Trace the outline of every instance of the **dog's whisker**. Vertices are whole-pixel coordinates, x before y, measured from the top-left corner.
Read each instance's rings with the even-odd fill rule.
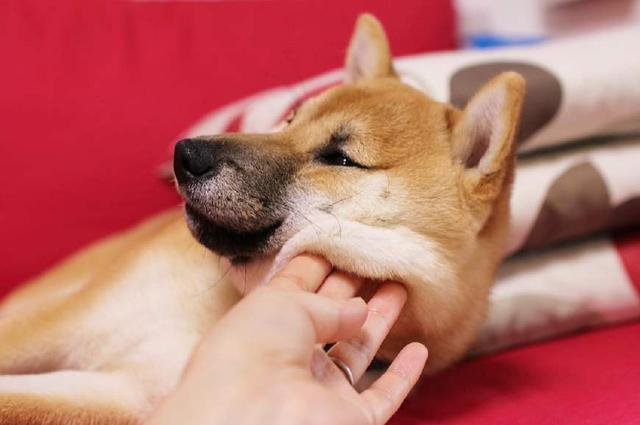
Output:
[[[299,215],[311,225],[315,228],[316,233],[319,237],[319,233],[323,231],[322,227],[318,225],[310,219],[304,214],[301,212],[297,211],[294,213],[297,213]]]
[[[305,214],[298,210],[287,205],[285,208],[290,214],[297,215],[301,217],[306,221],[312,226],[315,228],[316,234],[318,238],[320,236],[319,232],[323,231],[322,227],[306,216]]]
[[[331,203],[326,204],[318,207],[318,209],[319,209],[325,212],[330,212],[329,209],[338,204],[351,199],[354,197],[352,196],[347,196]]]
[[[327,213],[330,215],[334,218],[338,225],[339,230],[338,234],[338,238],[342,238],[342,227],[341,220],[334,214],[330,212]]]
[[[231,269],[232,266],[230,265],[217,280],[216,280],[210,285],[206,286],[204,290],[201,293],[207,292],[212,290],[213,289],[223,281],[229,273]],[[218,268],[221,268],[221,257],[218,257]]]
[[[247,266],[245,263],[243,268],[244,270],[243,286],[242,293],[246,295],[247,283]]]

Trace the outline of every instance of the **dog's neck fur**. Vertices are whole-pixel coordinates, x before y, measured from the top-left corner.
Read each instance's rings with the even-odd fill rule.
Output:
[[[295,256],[304,252],[315,254],[326,258],[338,269],[373,280],[395,280],[412,285],[446,286],[452,280],[450,260],[438,244],[404,226],[395,228],[376,227],[345,219],[323,212],[318,212],[309,218],[310,224],[289,239],[275,256],[261,258],[236,267],[247,268],[241,272],[246,273],[248,281],[244,282],[249,288],[265,284]]]

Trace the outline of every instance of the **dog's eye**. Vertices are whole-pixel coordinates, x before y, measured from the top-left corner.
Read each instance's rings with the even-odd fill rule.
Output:
[[[332,151],[322,152],[319,156],[319,160],[327,165],[336,166],[353,167],[364,168],[363,166],[355,162],[348,156],[340,150],[330,150]]]

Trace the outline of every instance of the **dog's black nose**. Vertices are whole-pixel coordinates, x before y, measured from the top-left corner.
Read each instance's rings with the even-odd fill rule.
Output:
[[[217,162],[215,146],[203,140],[191,139],[182,139],[175,145],[174,156],[174,172],[179,183],[183,183],[195,179],[202,179],[214,176]]]

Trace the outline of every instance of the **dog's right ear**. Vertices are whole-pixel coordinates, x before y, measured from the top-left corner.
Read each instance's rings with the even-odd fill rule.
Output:
[[[463,184],[465,197],[472,210],[476,212],[480,223],[484,222],[494,203],[502,192],[506,184],[510,184],[514,164],[516,135],[525,92],[525,79],[515,72],[506,72],[497,76],[483,86],[468,103],[463,111],[449,110],[449,118],[452,129],[452,158],[463,167]]]
[[[346,72],[345,83],[354,83],[363,80],[384,77],[396,76],[392,63],[392,58],[387,38],[384,30],[380,22],[373,16],[369,14],[363,14],[358,17],[354,31],[348,49],[346,59]]]

